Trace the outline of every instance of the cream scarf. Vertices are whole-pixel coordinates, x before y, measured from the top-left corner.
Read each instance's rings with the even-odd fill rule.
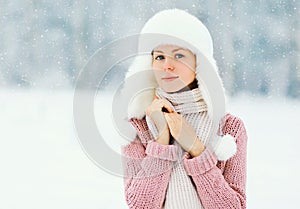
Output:
[[[209,134],[212,127],[212,122],[209,117],[207,113],[207,108],[206,104],[203,99],[199,88],[193,88],[195,89],[176,93],[168,93],[157,87],[156,94],[157,98],[163,98],[167,100],[171,103],[174,108],[176,112],[180,113],[189,123],[195,130],[199,138],[206,146],[210,140]],[[175,140],[174,143],[179,149],[179,160],[173,168],[170,179],[167,191],[164,208],[167,209],[180,209],[184,208],[195,209],[199,209],[203,208],[199,197],[190,177],[186,173],[181,160],[184,156],[185,152]],[[151,119],[146,116],[147,124],[154,138],[157,138],[158,132],[156,128]]]

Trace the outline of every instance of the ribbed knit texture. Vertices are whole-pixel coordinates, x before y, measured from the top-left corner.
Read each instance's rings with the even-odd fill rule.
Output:
[[[205,209],[215,209],[222,208],[227,209],[246,208],[246,192],[245,188],[246,184],[246,159],[247,135],[242,121],[228,113],[223,119],[222,130],[223,133],[232,135],[235,139],[237,144],[237,152],[233,157],[226,161],[218,161],[213,151],[207,146],[203,153],[199,157],[190,158],[189,154],[185,153],[183,157],[183,166],[184,170],[180,168],[180,172],[176,171],[178,165],[178,146],[174,145],[163,145],[154,141],[147,124],[145,118],[140,120],[133,118],[130,121],[137,131],[137,135],[134,141],[122,148],[123,158],[125,193],[127,203],[130,208],[140,208],[158,209],[163,208],[164,202],[166,207],[171,207],[186,208],[180,206],[168,205],[167,193],[183,189],[180,183],[174,185],[175,189],[168,189],[172,181],[180,181],[178,177],[174,178],[173,171],[180,173],[180,176],[187,176],[191,178],[196,189],[197,195]],[[193,202],[193,196],[185,195],[187,202]],[[169,194],[175,198],[177,194]]]
[[[199,88],[195,88],[191,90],[175,93],[168,93],[164,91],[160,88],[157,88],[156,92],[156,96],[159,98],[168,100],[171,104],[174,110],[182,115],[182,117],[186,119],[193,128],[194,128],[199,139],[201,139],[202,143],[206,145],[209,140],[209,133],[211,129],[212,123],[207,113],[207,106],[203,99]],[[204,208],[203,207],[197,194],[196,189],[193,185],[191,180],[187,174],[184,168],[182,158],[184,154],[184,151],[176,141],[173,143],[178,146],[179,154],[179,159],[176,165],[173,169],[171,175],[170,181],[168,186],[164,209],[181,209],[183,208],[198,209]],[[146,116],[147,123],[149,127],[154,138],[158,137],[158,132],[155,126],[150,119]]]
[[[199,87],[192,90],[175,93],[168,93],[164,91],[160,88],[157,88],[156,94],[159,98],[163,98],[169,101],[172,105],[176,112],[180,113],[195,130],[198,136],[201,140],[204,145],[207,145],[209,138],[210,133],[212,126],[212,122],[208,116],[207,111],[207,106],[203,99]],[[156,134],[157,130],[151,133]],[[154,135],[155,139],[158,135]],[[217,137],[217,135],[214,136]]]
[[[207,106],[202,97],[201,90],[200,92],[199,88],[195,88],[191,90],[181,92],[169,93],[166,92],[160,88],[156,88],[156,96],[159,98],[163,98],[168,100],[173,106],[176,112],[183,114],[193,113],[197,113],[207,111]]]
[[[178,161],[177,161],[176,165],[173,167],[170,178],[165,201],[164,209],[180,209],[184,208],[195,209],[199,209],[203,208],[199,198],[195,187],[193,186],[192,181],[186,172],[183,165],[182,160]]]

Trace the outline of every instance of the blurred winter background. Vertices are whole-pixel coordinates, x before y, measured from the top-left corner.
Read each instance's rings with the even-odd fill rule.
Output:
[[[121,178],[110,174],[96,166],[87,156],[78,142],[73,120],[73,96],[77,77],[91,56],[100,48],[114,40],[138,33],[145,21],[159,10],[175,7],[186,10],[201,19],[211,31],[214,40],[215,54],[225,86],[229,93],[228,104],[229,111],[243,119],[247,129],[249,138],[248,149],[248,174],[247,186],[248,208],[261,209],[274,208],[299,208],[300,173],[299,156],[300,139],[298,134],[300,110],[300,0],[248,1],[204,1],[200,0],[180,1],[163,0],[159,1],[143,1],[91,0],[85,1],[67,0],[41,1],[33,0],[14,0],[10,1],[0,0],[0,177],[0,209],[68,208],[72,209],[79,208],[93,209],[100,208],[126,208],[123,193],[123,182]],[[113,89],[123,80],[125,68],[117,67],[108,73],[100,86],[95,107],[95,113],[100,130],[112,148],[118,151],[118,135],[111,124],[111,97],[114,93]]]

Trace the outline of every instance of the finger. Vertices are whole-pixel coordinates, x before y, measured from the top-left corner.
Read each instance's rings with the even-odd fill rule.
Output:
[[[174,129],[173,128],[177,127],[180,123],[180,122],[176,116],[177,115],[174,115],[178,113],[165,113],[164,112],[165,118],[170,127],[170,128]]]
[[[175,112],[171,113],[169,113],[168,116],[175,122],[173,123],[180,122],[181,124],[182,120],[182,116],[179,114]]]
[[[181,131],[181,124],[176,115],[178,113],[164,113],[166,121],[170,130],[170,132],[176,141],[178,139]]]
[[[165,118],[167,122],[167,123],[171,122],[171,117],[170,119],[169,113],[164,113]]]
[[[182,115],[179,114],[175,112],[173,113],[169,113],[168,116],[170,119],[169,121],[172,123],[172,127],[177,129],[180,130],[182,129],[183,125],[183,120]]]
[[[157,99],[153,101],[151,107],[152,105],[152,109],[154,110],[161,111],[161,110],[164,106],[164,104],[162,100],[161,99]]]
[[[173,110],[171,103],[168,101],[164,99],[160,99],[162,100],[163,107],[165,107],[169,113],[170,113],[174,112],[174,108]]]
[[[161,112],[162,103],[158,100],[153,100],[151,105],[148,107],[147,107],[146,111],[146,115],[149,116],[150,116],[155,112]]]
[[[174,121],[173,121],[172,117],[170,117],[169,113],[164,113],[165,118],[167,123],[171,130],[172,128],[173,130],[174,125]]]

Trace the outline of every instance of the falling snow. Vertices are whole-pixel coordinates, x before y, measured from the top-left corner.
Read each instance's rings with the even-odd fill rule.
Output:
[[[299,208],[298,196],[300,185],[296,180],[300,174],[298,145],[300,145],[297,130],[300,103],[300,0],[248,1],[206,1],[202,0],[180,1],[141,1],[93,0],[15,1],[0,2],[0,122],[2,129],[0,136],[0,156],[1,163],[0,182],[1,208],[126,208],[123,192],[122,179],[109,175],[94,165],[84,154],[76,140],[76,134],[73,127],[72,102],[73,91],[79,74],[90,58],[98,49],[119,38],[137,34],[147,19],[159,10],[177,7],[187,11],[201,19],[209,29],[214,41],[214,52],[225,87],[229,95],[229,106],[231,111],[244,119],[249,137],[247,192],[249,208]],[[124,79],[126,69],[121,63],[107,73],[99,88],[111,96],[113,88]],[[114,131],[107,121],[99,120],[100,126],[110,135]],[[101,106],[98,114],[110,118],[109,111]],[[106,94],[105,101],[110,99]],[[116,53],[112,51],[108,56]]]
[[[0,25],[2,29],[0,33],[1,77],[9,87],[18,84],[22,87],[32,87],[31,83],[41,83],[39,73],[48,68],[48,73],[56,75],[58,70],[62,71],[67,77],[67,83],[58,83],[55,76],[50,76],[56,80],[48,81],[49,88],[55,86],[62,88],[71,88],[75,85],[76,77],[91,55],[104,45],[118,38],[138,33],[145,21],[156,12],[163,9],[176,7],[184,9],[197,16],[205,23],[210,30],[214,40],[215,56],[226,88],[231,95],[247,92],[251,94],[296,97],[300,98],[299,86],[300,82],[298,75],[300,63],[299,55],[300,41],[300,1],[282,1],[278,0],[270,2],[236,1],[232,2],[222,1],[214,1],[210,2],[193,0],[190,4],[183,2],[175,3],[171,1],[164,1],[156,2],[152,1],[138,2],[134,4],[124,1],[88,1],[82,2],[70,0],[66,1],[44,1],[37,3],[27,1],[17,3],[1,4],[1,10]],[[124,76],[125,69],[122,69],[118,78]],[[21,80],[24,73],[26,74],[26,80]],[[49,84],[56,82],[56,85]],[[20,61],[24,65],[19,65]]]

